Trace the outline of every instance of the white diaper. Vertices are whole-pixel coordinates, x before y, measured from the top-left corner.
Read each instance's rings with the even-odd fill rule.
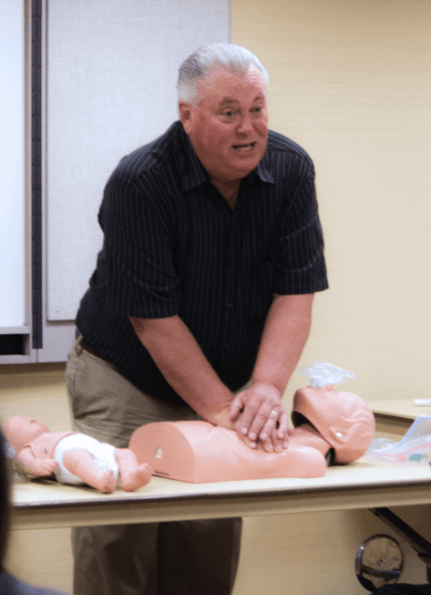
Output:
[[[81,433],[76,433],[63,437],[57,444],[55,448],[54,455],[55,460],[59,463],[54,472],[56,478],[59,482],[76,485],[82,485],[85,483],[77,476],[69,472],[63,465],[63,457],[66,452],[72,449],[83,449],[89,451],[98,465],[105,471],[112,470],[118,483],[119,479],[119,468],[115,456],[116,448],[110,444],[102,443],[91,437]]]

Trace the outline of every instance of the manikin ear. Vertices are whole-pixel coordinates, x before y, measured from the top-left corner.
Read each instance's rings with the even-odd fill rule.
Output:
[[[192,112],[192,108],[191,104],[184,101],[180,99],[178,106],[180,119],[182,123],[184,129],[187,134],[190,132],[191,128]]]

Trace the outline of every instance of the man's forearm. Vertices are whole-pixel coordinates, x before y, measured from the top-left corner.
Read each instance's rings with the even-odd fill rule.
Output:
[[[279,391],[281,397],[298,362],[308,337],[310,329],[313,298],[314,294],[287,296],[283,295],[275,296],[268,314],[252,378],[253,384],[261,383],[273,386]]]
[[[229,420],[229,409],[233,396],[229,389],[223,384],[203,353],[194,337],[180,317],[174,316],[169,318],[153,319],[129,318],[137,335],[150,354],[167,381],[178,394],[196,411],[205,419],[216,425],[221,425],[225,427],[234,427]]]

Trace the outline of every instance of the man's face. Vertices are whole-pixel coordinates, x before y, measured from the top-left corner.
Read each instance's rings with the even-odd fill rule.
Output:
[[[196,106],[180,101],[179,105],[181,118],[185,130],[199,159],[209,174],[212,181],[227,183],[239,180],[249,174],[258,164],[265,153],[268,135],[268,120],[264,81],[260,72],[253,67],[247,75],[237,75],[220,68],[215,68],[207,78],[198,82],[197,89],[200,99]]]

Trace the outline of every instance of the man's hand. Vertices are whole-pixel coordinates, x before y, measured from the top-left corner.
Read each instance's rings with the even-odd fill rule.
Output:
[[[250,447],[255,448],[260,443],[267,452],[279,452],[288,447],[288,416],[281,402],[281,396],[278,390],[273,386],[261,383],[255,383],[251,388],[241,392],[232,401],[229,418],[234,424],[235,431],[244,438]]]
[[[287,414],[281,403],[281,396],[299,359],[310,330],[313,294],[297,295],[274,295],[273,302],[268,314],[252,378],[252,388],[238,394],[232,401],[230,420],[234,422],[234,429],[255,447],[260,443],[266,451],[280,451],[287,446],[289,429]]]

